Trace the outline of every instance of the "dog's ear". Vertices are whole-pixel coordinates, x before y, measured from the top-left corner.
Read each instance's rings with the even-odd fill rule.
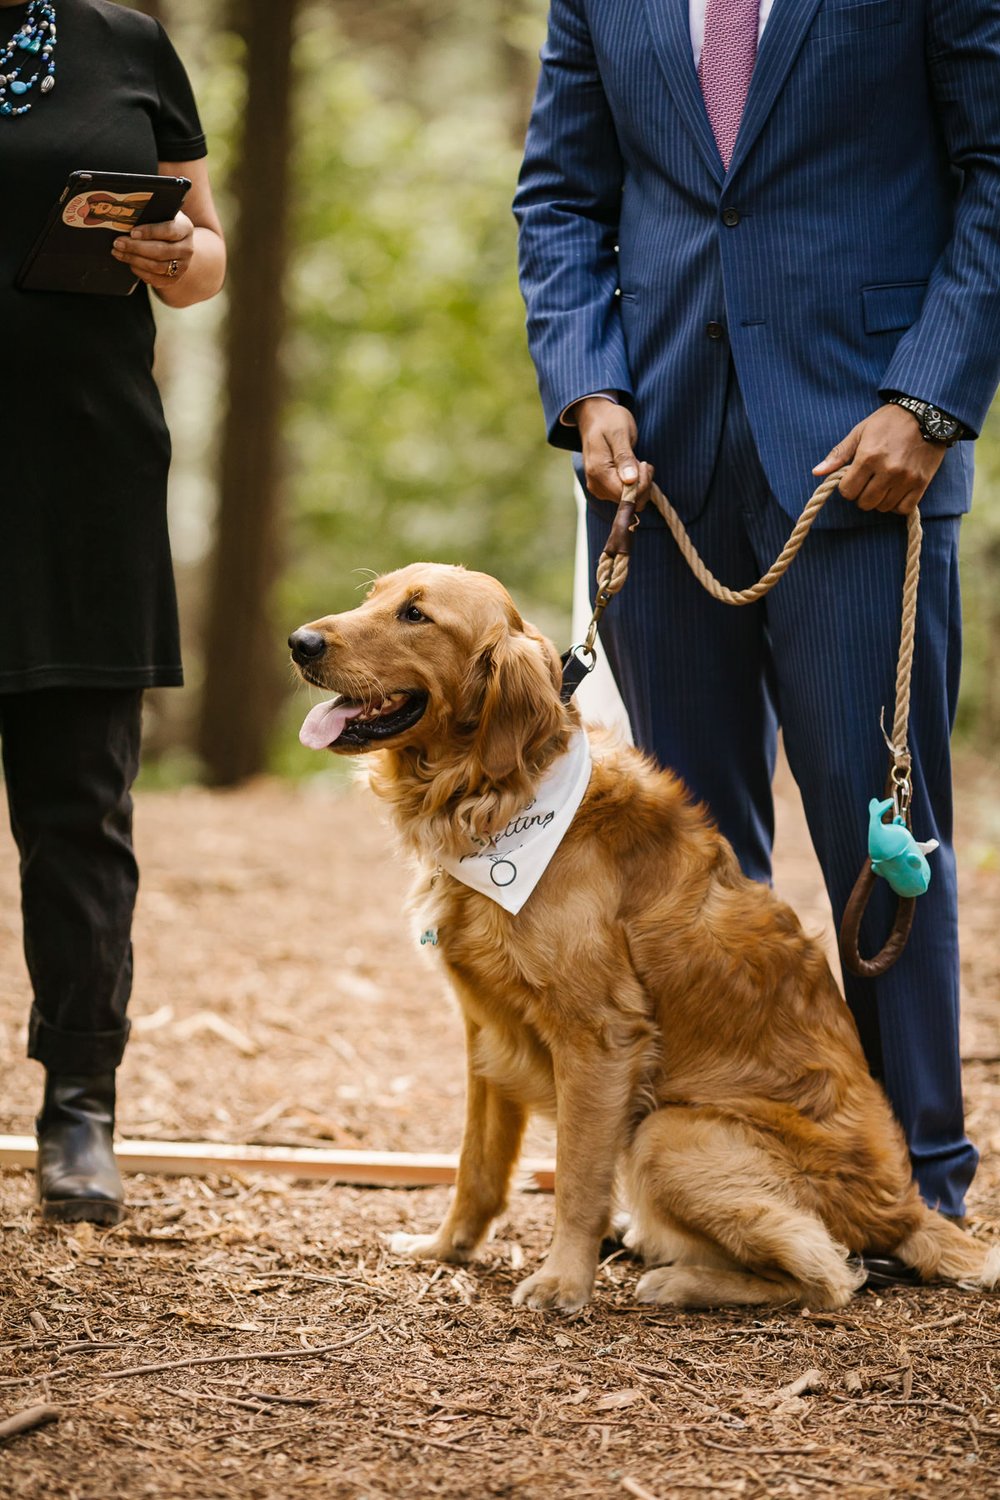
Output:
[[[485,779],[497,784],[516,772],[531,768],[537,753],[562,725],[565,715],[554,678],[546,641],[536,633],[514,633],[505,625],[494,630],[482,644],[477,655],[476,674],[481,687],[474,749]]]
[[[552,684],[558,694],[561,690],[563,678],[562,660],[556,646],[532,624],[527,621],[522,621],[523,631],[528,638],[537,643],[543,659],[547,664]]]

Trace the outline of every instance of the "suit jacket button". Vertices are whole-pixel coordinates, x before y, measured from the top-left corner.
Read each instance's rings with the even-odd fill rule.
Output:
[[[706,327],[706,333],[708,338],[712,340],[719,340],[723,338],[724,334],[724,329],[722,324],[716,321],[710,321]]]
[[[740,223],[741,217],[739,211],[734,208],[730,207],[724,210],[722,214],[722,221],[725,226],[730,228],[735,227]]]

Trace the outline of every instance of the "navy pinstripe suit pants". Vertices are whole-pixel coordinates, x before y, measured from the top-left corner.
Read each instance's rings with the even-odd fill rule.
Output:
[[[891,515],[875,524],[813,530],[788,573],[764,600],[741,609],[717,603],[698,585],[665,527],[644,522],[638,534],[628,584],[605,614],[600,633],[640,746],[679,774],[711,811],[751,878],[770,881],[773,820],[771,785],[779,724],[838,924],[865,852],[869,798],[882,794],[888,759],[879,728],[880,709],[892,723],[906,527]],[[882,1080],[909,1143],[915,1175],[925,1200],[949,1214],[960,1214],[979,1156],[964,1132],[958,1036],[959,1002],[956,871],[952,842],[950,736],[956,706],[961,650],[958,550],[959,517],[925,520],[910,723],[914,771],[913,826],[918,839],[938,838],[930,890],[920,899],[907,951],[886,975],[872,982],[845,975],[845,990],[873,1073]],[[735,378],[730,384],[725,424],[707,503],[689,533],[713,573],[735,589],[756,581],[778,554],[793,524],[769,492]],[[881,881],[862,931],[862,952],[875,952],[888,930],[894,899]],[[593,565],[606,539],[613,506],[589,500],[588,533]]]

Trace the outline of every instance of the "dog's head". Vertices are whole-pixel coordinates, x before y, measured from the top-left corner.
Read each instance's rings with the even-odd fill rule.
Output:
[[[480,796],[489,789],[530,796],[531,779],[562,746],[577,714],[560,702],[561,663],[553,646],[521,617],[506,590],[491,576],[448,565],[415,564],[377,579],[359,608],[312,622],[295,631],[289,639],[293,660],[304,680],[333,694],[333,699],[310,712],[301,730],[302,743],[346,755],[384,749],[403,753],[411,775],[452,785],[452,796]]]

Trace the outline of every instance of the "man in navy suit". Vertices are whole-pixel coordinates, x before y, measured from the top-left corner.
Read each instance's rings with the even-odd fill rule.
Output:
[[[754,581],[773,561],[819,476],[849,467],[798,559],[767,600],[739,610],[716,603],[700,589],[652,507],[643,514],[628,585],[605,614],[602,635],[639,743],[682,776],[713,813],[751,877],[769,880],[773,823],[770,786],[779,724],[838,922],[865,853],[868,799],[882,793],[888,761],[878,719],[892,720],[907,512],[919,503],[925,531],[910,721],[916,837],[941,841],[904,957],[880,980],[844,979],[872,1071],[882,1078],[908,1139],[916,1178],[927,1202],[960,1219],[978,1155],[964,1133],[958,1041],[958,953],[949,751],[962,647],[957,557],[959,518],[971,502],[972,446],[1000,379],[1000,0],[554,0],[516,206],[530,341],[552,443],[577,451],[593,559],[600,553],[623,484],[658,477],[710,568],[734,589]],[[889,929],[892,896],[881,884],[862,930],[862,951],[874,952]]]

